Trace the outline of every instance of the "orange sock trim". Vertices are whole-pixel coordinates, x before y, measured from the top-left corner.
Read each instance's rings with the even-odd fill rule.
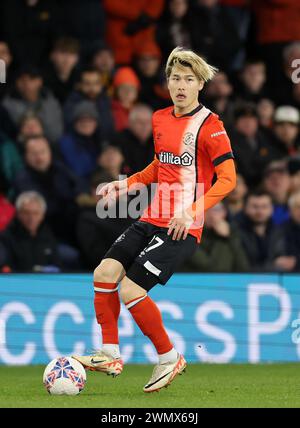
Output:
[[[135,321],[145,336],[149,338],[155,347],[158,354],[163,354],[170,351],[173,347],[168,335],[163,325],[162,317],[157,305],[153,302],[149,296],[148,296],[130,308],[129,310]]]
[[[102,333],[102,340],[103,344],[119,344],[118,329],[118,320],[120,312],[120,305],[119,294],[117,290],[114,290],[118,287],[116,283],[110,283],[94,282],[95,295],[94,298],[94,305],[97,321],[101,327]]]

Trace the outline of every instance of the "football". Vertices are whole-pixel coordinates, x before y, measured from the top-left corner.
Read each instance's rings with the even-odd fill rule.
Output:
[[[59,357],[61,358],[53,359],[46,367],[43,376],[43,383],[45,387],[49,394],[54,395],[76,395],[80,393],[84,388],[86,381],[86,373],[84,368],[79,362],[74,359],[70,357]]]

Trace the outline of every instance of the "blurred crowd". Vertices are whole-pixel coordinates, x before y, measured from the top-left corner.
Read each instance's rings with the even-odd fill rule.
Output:
[[[201,244],[191,259],[178,269],[193,272],[300,272],[300,4],[299,0],[54,0],[0,0],[0,58],[6,64],[6,83],[0,83],[0,272],[52,272],[85,271],[94,269],[115,239],[136,219],[132,218],[102,219],[96,216],[97,185],[143,170],[154,157],[151,119],[153,111],[171,105],[164,73],[164,66],[167,56],[174,47],[181,46],[195,50],[220,70],[214,79],[206,85],[198,100],[220,116],[231,139],[238,175],[236,189],[222,202],[208,211]]]

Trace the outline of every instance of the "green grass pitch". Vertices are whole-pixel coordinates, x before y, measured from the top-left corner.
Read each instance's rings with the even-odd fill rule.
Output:
[[[85,407],[108,408],[118,407],[141,408],[167,408],[178,407],[182,408],[225,407],[300,407],[300,365],[296,363],[290,364],[250,365],[225,365],[189,364],[185,374],[177,377],[168,389],[164,389],[157,393],[147,394],[143,393],[142,388],[152,373],[152,365],[126,365],[122,375],[114,379],[101,373],[87,372],[87,383],[85,389],[80,395],[71,397],[63,396],[49,396],[42,384],[43,366],[13,367],[0,366],[0,377],[1,381],[0,396],[0,407]]]

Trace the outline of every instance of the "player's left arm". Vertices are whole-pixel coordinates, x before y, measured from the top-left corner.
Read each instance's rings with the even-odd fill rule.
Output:
[[[216,182],[205,194],[200,196],[187,210],[172,218],[169,223],[168,235],[173,231],[173,240],[181,238],[186,239],[190,227],[196,219],[203,219],[205,211],[218,203],[236,187],[236,173],[230,141],[221,121],[217,121],[213,126],[209,126],[202,137],[208,154],[215,168],[215,172],[217,176]]]

